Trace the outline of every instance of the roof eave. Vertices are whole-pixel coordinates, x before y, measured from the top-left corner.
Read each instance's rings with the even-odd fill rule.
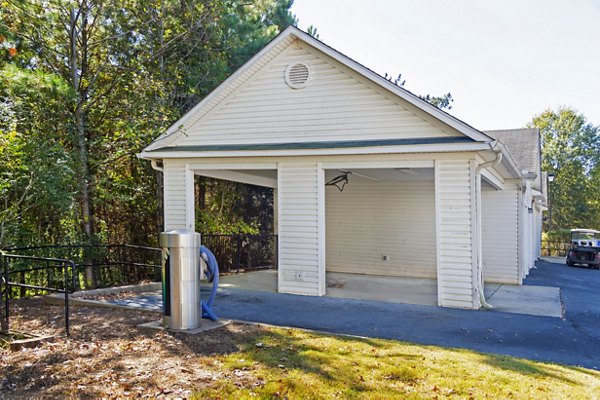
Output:
[[[388,146],[343,148],[307,149],[260,150],[246,151],[248,150],[228,151],[207,151],[203,152],[179,150],[163,151],[159,149],[150,151],[145,150],[138,154],[138,158],[149,160],[156,160],[168,158],[182,159],[183,158],[206,158],[229,157],[274,157],[307,156],[345,155],[394,154],[429,153],[473,152],[490,149],[489,144],[478,142],[470,143],[446,144],[410,145]]]

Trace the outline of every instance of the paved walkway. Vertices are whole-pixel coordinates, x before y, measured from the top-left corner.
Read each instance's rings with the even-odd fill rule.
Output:
[[[466,348],[484,352],[504,354],[526,358],[577,365],[600,370],[600,271],[581,268],[572,268],[555,263],[540,261],[527,279],[525,284],[536,286],[560,286],[566,311],[565,319],[505,313],[498,311],[476,311],[449,309],[429,306],[386,303],[363,300],[300,296],[231,288],[221,289],[216,299],[214,311],[222,318],[251,321],[283,326],[291,326],[344,334],[395,339],[424,344]],[[147,293],[137,299],[148,306],[159,307],[160,297],[155,293]],[[120,300],[131,302],[135,300]]]

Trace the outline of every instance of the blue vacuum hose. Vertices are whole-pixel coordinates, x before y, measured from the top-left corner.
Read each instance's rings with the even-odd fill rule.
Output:
[[[208,281],[212,283],[212,288],[211,293],[207,302],[201,301],[202,313],[202,318],[206,318],[215,321],[219,319],[211,310],[217,293],[219,276],[218,264],[214,255],[209,249],[204,246],[200,246],[200,252],[201,256],[206,263],[208,268],[207,275]]]

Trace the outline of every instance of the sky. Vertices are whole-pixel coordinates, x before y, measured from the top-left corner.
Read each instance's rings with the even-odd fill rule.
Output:
[[[416,94],[442,95],[450,91],[455,100],[449,113],[481,130],[516,128],[522,127],[536,115],[547,109],[568,106],[585,115],[590,123],[600,126],[600,0],[341,0],[295,0],[291,11],[299,20],[298,27],[306,31],[309,25],[315,26],[320,40],[378,73],[396,76],[400,73],[406,81],[405,88]]]

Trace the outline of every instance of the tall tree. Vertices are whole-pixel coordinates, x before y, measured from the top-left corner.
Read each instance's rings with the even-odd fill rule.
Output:
[[[454,100],[450,92],[447,93],[441,96],[433,96],[429,94],[423,95],[418,95],[419,98],[425,101],[442,110],[449,110],[453,108],[451,104]],[[398,74],[396,77],[386,74],[383,76],[389,81],[400,87],[404,87],[407,81],[402,78],[402,74]]]
[[[61,140],[66,130],[60,126],[68,115],[63,106],[71,97],[68,85],[57,76],[19,68],[12,64],[8,63],[0,68],[0,161],[0,235],[0,247],[22,243],[40,242],[53,243],[53,237],[61,236],[60,227],[70,224],[65,216],[69,215],[72,205],[71,196],[73,180],[70,165],[70,156],[65,150]],[[40,97],[44,98],[43,102],[38,101]]]
[[[2,143],[4,153],[15,160],[10,174],[21,174],[21,186],[31,166],[24,147],[61,150],[65,156],[52,156],[68,170],[68,178],[58,186],[68,206],[56,208],[59,221],[54,225],[64,230],[62,236],[85,242],[104,241],[147,243],[156,237],[155,218],[158,202],[150,193],[155,193],[158,179],[147,163],[140,162],[135,156],[143,147],[214,88],[251,55],[251,49],[267,42],[284,27],[295,21],[289,10],[291,0],[259,0],[251,2],[243,0],[161,0],[114,2],[103,0],[62,0],[38,1],[6,0],[0,9],[0,68],[11,67],[16,71],[30,74],[33,94],[12,90],[18,87],[14,80],[4,80],[0,98],[3,132],[12,132]],[[12,212],[5,221],[18,225],[24,220]],[[16,205],[19,193],[11,192],[8,202]],[[52,138],[52,146],[45,146],[43,138]],[[22,240],[13,234],[9,242],[16,243]],[[23,124],[18,118],[27,119],[29,110],[32,118]],[[35,93],[39,81],[47,82]],[[71,226],[78,226],[78,232],[73,233]]]
[[[555,175],[555,180],[549,184],[548,191],[551,210],[551,217],[546,220],[544,227],[546,231],[581,227],[600,228],[600,222],[597,203],[593,196],[594,188],[600,187],[598,171],[600,167],[600,128],[587,122],[586,117],[571,108],[561,107],[555,110],[548,109],[533,118],[527,127],[540,129],[542,150],[542,170]]]

